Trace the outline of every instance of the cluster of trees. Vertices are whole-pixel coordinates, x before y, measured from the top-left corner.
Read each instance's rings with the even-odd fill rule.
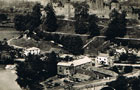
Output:
[[[5,37],[1,42],[0,40],[0,64],[13,64],[14,63],[14,59],[16,54],[16,52],[14,48],[8,45],[7,40]]]
[[[133,67],[132,66],[128,66],[122,67],[112,66],[114,67],[110,68],[111,70],[119,74],[130,73],[133,71]],[[119,71],[120,70],[122,71]]]
[[[98,25],[95,23],[98,21],[96,16],[94,15],[89,15],[88,10],[89,12],[89,6],[85,3],[81,3],[79,4],[77,3],[74,5],[75,9],[75,21],[76,19],[75,26],[75,32],[78,34],[84,34],[89,33],[91,37],[94,36],[95,36],[99,35],[100,31],[99,33]]]
[[[32,12],[30,13],[28,13],[24,15],[16,15],[14,19],[15,27],[16,29],[22,31],[29,30],[31,34],[36,28],[38,28],[41,24],[41,28],[39,29],[43,29],[47,31],[52,32],[56,31],[58,26],[57,25],[57,20],[55,14],[55,13],[51,4],[48,4],[44,9],[46,13],[47,17],[46,15],[45,19],[43,18],[44,20],[41,19],[42,15],[41,12],[41,8],[42,8],[44,7],[40,4],[38,3],[32,8]]]
[[[62,48],[73,54],[77,54],[75,55],[79,54],[83,54],[84,52],[84,50],[82,48],[84,43],[83,42],[83,41],[80,36],[66,35],[53,34],[49,33],[45,33],[41,31],[38,31],[37,36],[42,39],[49,41],[53,40],[55,42],[63,45],[64,48]]]
[[[84,52],[83,48],[82,50],[83,45],[83,41],[82,41],[81,37],[77,36],[63,36],[60,41],[60,43],[64,46],[64,50],[65,49],[71,53],[77,55],[85,53]]]
[[[31,13],[28,13],[24,15],[16,15],[14,19],[15,27],[17,30],[23,31],[28,30],[32,31],[36,28],[41,24],[41,19],[40,21],[41,16],[41,12],[40,11],[41,6],[38,2],[38,4],[36,4],[33,8]]]
[[[8,19],[8,15],[4,14],[0,14],[0,22],[4,21]]]
[[[58,27],[57,23],[57,19],[53,8],[51,4],[48,4],[44,9],[46,13],[47,17],[45,19],[43,23],[44,28],[42,29],[48,30],[46,31],[52,32],[56,31]]]
[[[105,34],[107,37],[107,39],[110,39],[108,40],[113,39],[116,37],[123,37],[126,33],[126,29],[127,31],[126,26],[127,22],[126,17],[126,12],[124,11],[121,12],[123,13],[119,13],[117,10],[113,9],[113,10],[110,14],[110,22],[108,26],[107,30]]]
[[[132,77],[132,78],[127,78],[123,76],[119,76],[115,81],[112,81],[112,82],[108,83],[108,85],[109,87],[105,89],[105,88],[100,90],[114,90],[115,89],[115,90],[139,90],[140,87],[140,77]],[[109,89],[110,88],[110,89]],[[111,89],[112,88],[112,89]]]
[[[17,76],[18,76],[17,80],[16,80],[18,84],[19,84],[21,88],[26,88],[26,89],[28,88],[30,90],[43,90],[43,86],[40,83],[40,82],[45,80],[50,77],[56,75],[57,71],[57,65],[58,59],[57,55],[53,52],[51,53],[46,57],[49,57],[43,60],[39,58],[41,58],[41,56],[35,55],[33,55],[29,54],[28,58],[27,56],[25,62],[18,63],[17,68]]]
[[[124,53],[120,55],[119,59],[120,63],[121,61],[125,61],[131,63],[136,63],[137,59],[137,56],[133,54],[125,53],[127,54]]]

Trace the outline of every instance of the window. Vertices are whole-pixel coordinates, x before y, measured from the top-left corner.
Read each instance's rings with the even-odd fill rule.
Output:
[[[59,72],[62,72],[62,70],[59,70]]]
[[[68,68],[65,69],[68,70]]]
[[[68,73],[68,71],[65,72]]]
[[[59,69],[62,69],[60,66]]]

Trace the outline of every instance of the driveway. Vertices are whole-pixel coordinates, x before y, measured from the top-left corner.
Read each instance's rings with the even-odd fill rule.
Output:
[[[11,73],[13,72],[9,70],[1,70],[0,68],[0,90],[21,90],[21,89],[18,85],[15,80],[16,80],[17,77],[15,73]]]

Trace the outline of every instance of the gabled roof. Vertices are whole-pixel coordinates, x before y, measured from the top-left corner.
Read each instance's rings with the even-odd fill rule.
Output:
[[[76,66],[90,62],[92,62],[92,61],[89,57],[85,56],[84,57],[76,60],[66,62],[62,61],[64,62],[60,62],[56,65],[65,66],[71,66],[73,64],[75,66]]]
[[[40,49],[36,47],[32,47],[25,50],[38,50],[36,49],[40,50]]]

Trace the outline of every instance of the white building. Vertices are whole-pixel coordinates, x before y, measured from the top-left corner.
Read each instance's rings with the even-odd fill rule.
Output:
[[[109,56],[108,54],[100,53],[95,59],[95,65],[99,64],[104,65],[108,65],[112,66],[113,64],[114,58],[115,60],[114,56]]]
[[[39,55],[40,53],[40,49],[35,47],[30,47],[32,48],[24,49],[24,51],[23,51],[25,56],[28,56],[29,54],[30,52],[30,54]]]
[[[116,53],[120,53],[119,54],[125,53],[126,55],[127,51],[125,48],[118,48],[117,50],[116,48]]]
[[[87,67],[92,66],[92,60],[86,56],[78,58],[75,60],[66,62],[66,61],[59,62],[57,65],[57,71],[58,75],[65,75],[63,76],[68,75],[74,74],[76,69],[83,68],[87,66]]]

